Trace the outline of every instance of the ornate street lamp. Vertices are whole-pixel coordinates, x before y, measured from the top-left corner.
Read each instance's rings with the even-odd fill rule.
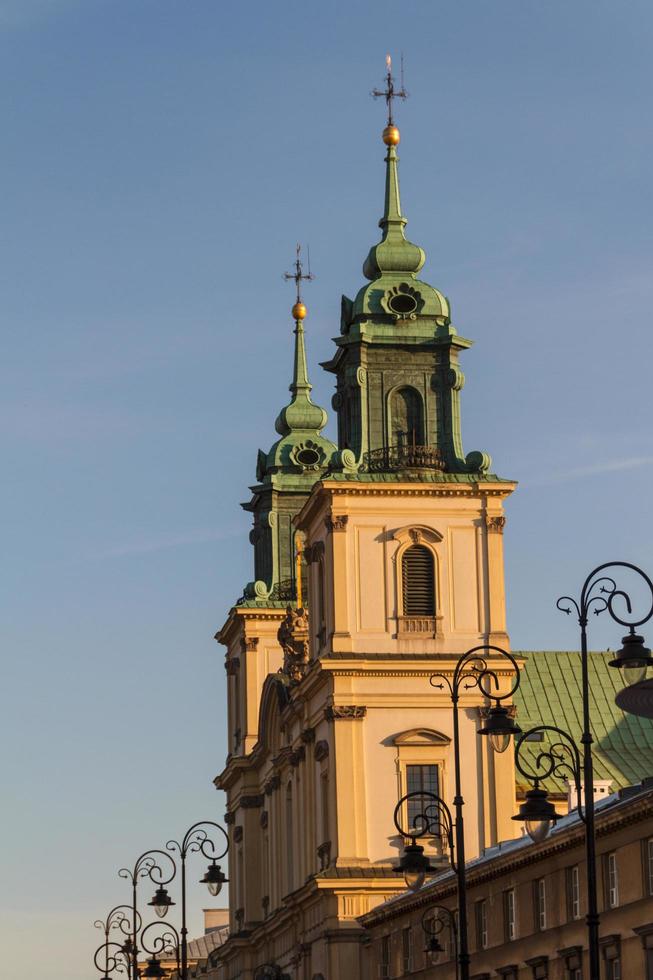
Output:
[[[113,908],[104,920],[95,920],[94,926],[103,931],[105,943],[96,950],[94,960],[96,967],[100,970],[104,969],[103,980],[107,978],[112,972],[124,973],[130,973],[131,955],[129,947],[125,950],[125,945],[130,942],[130,937],[134,931],[131,919],[133,912],[131,906],[121,905]],[[126,937],[125,943],[111,941],[111,935],[114,931],[119,934],[116,939]],[[99,966],[98,958],[104,950],[104,967]],[[140,927],[141,923],[140,916],[137,915],[136,924],[136,932]]]
[[[152,849],[141,854],[132,869],[121,868],[118,875],[129,880],[132,887],[132,933],[128,941],[128,954],[131,960],[131,971],[130,980],[138,980],[138,936],[141,920],[137,907],[137,888],[140,880],[147,877],[157,886],[155,896],[148,904],[153,907],[159,917],[165,915],[172,902],[164,886],[172,881],[176,873],[176,865],[169,852],[156,849]]]
[[[200,881],[207,885],[208,891],[213,897],[217,897],[221,890],[223,885],[228,882],[228,879],[214,859],[209,866],[206,873]]]
[[[447,845],[451,865],[455,871],[452,820],[450,810],[440,797],[430,791],[416,791],[407,794],[399,800],[394,810],[393,821],[398,832],[404,840],[409,839],[410,843],[404,845],[404,849],[398,865],[392,870],[403,875],[407,887],[414,891],[420,890],[427,876],[436,873],[439,869],[431,864],[430,859],[425,855],[423,846],[417,843],[418,839],[435,838]],[[403,822],[404,807],[408,813],[412,801],[423,808],[412,817],[412,826],[406,827]]]
[[[440,935],[448,924],[453,941],[456,980],[458,980],[459,963],[458,958],[458,932],[455,913],[445,906],[437,905],[426,910],[423,914],[421,924],[426,937],[426,943],[424,953],[428,964],[434,966],[438,964],[440,955],[446,951],[440,940]]]
[[[150,954],[145,968],[140,972],[140,976],[150,978],[150,980],[160,980],[167,975],[161,963],[161,957],[174,955],[176,964],[177,976],[179,976],[180,964],[179,954],[180,948],[180,938],[176,929],[170,923],[156,922],[147,925],[141,934],[141,944],[144,951]],[[147,935],[152,931],[152,937]]]
[[[623,645],[609,666],[620,668],[626,677],[641,677],[641,671],[651,664],[651,653],[635,630],[653,617],[653,582],[641,569],[630,563],[617,561],[600,564],[585,579],[578,602],[569,596],[564,596],[557,600],[557,607],[568,615],[575,611],[580,629],[581,651],[581,685],[583,710],[582,761],[584,808],[583,819],[586,826],[586,848],[588,895],[589,972],[592,980],[600,976],[599,931],[594,814],[592,737],[590,714],[587,625],[590,612],[599,615],[606,610],[614,621],[629,629],[629,633],[623,640]],[[643,617],[633,619],[633,608],[630,595],[617,585],[615,578],[605,572],[612,569],[626,570],[633,573],[643,581],[651,597],[651,604]],[[627,688],[617,696],[617,704],[627,692]],[[628,618],[619,614],[623,606]]]
[[[95,966],[102,975],[101,980],[111,980],[113,973],[120,974],[129,974],[130,970],[130,961],[129,957],[125,955],[121,944],[117,942],[107,940],[95,951],[93,959]]]
[[[469,650],[458,659],[452,676],[440,673],[433,675],[430,679],[431,686],[441,690],[448,689],[453,711],[453,736],[455,791],[454,797],[456,844],[456,871],[458,882],[459,926],[459,961],[462,980],[468,980],[470,963],[467,928],[465,848],[464,836],[463,799],[461,785],[460,739],[458,709],[461,692],[476,688],[491,702],[485,725],[479,732],[488,736],[497,751],[502,752],[508,747],[511,737],[521,732],[502,702],[512,698],[519,685],[519,667],[513,656],[502,648],[492,645],[479,645]],[[509,690],[501,694],[498,674],[491,661],[496,658],[507,661],[511,668],[513,679]]]
[[[167,841],[166,848],[177,853],[180,859],[181,891],[181,916],[182,920],[181,937],[181,980],[188,980],[187,910],[186,905],[186,860],[189,853],[199,852],[210,862],[206,872],[201,880],[207,887],[211,896],[217,896],[228,879],[216,862],[225,857],[229,849],[228,834],[221,825],[211,821],[201,821],[191,825],[179,844],[176,840]]]
[[[547,792],[539,786],[541,782],[553,776],[562,779],[572,778],[576,789],[579,807],[579,816],[585,823],[585,813],[581,806],[581,763],[579,750],[574,740],[568,733],[554,726],[541,725],[535,727],[524,733],[517,743],[515,751],[515,763],[518,770],[533,786],[526,794],[517,814],[511,819],[524,823],[529,837],[536,843],[545,839],[551,828],[563,815],[556,812],[554,804],[549,800]],[[526,756],[525,745],[538,733],[554,735],[554,739],[538,752],[533,763]]]
[[[457,960],[463,980],[469,980],[469,954],[463,939],[467,934],[466,879],[458,848],[458,828],[454,825],[450,809],[437,794],[427,791],[416,791],[407,794],[398,801],[393,814],[394,825],[401,837],[410,841],[404,848],[399,864],[392,869],[403,876],[407,886],[414,891],[420,890],[427,876],[436,873],[439,869],[431,864],[429,857],[424,852],[424,847],[416,842],[421,839],[438,839],[447,855],[451,867],[458,877],[458,906],[460,927],[457,931]],[[409,817],[409,811],[417,803],[420,807],[418,812]],[[435,955],[442,949],[433,943],[430,951]],[[406,827],[403,819],[404,810],[412,823]],[[454,842],[454,826],[456,830],[456,838]],[[456,978],[459,973],[456,966]]]

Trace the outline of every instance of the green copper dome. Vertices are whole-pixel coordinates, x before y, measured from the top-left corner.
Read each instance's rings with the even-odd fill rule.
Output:
[[[383,233],[381,242],[371,247],[363,267],[363,274],[372,282],[360,290],[352,306],[351,315],[352,319],[366,315],[382,315],[391,316],[397,320],[419,316],[435,317],[443,325],[449,321],[450,311],[447,299],[435,288],[417,278],[417,273],[422,269],[426,258],[424,250],[406,239],[404,231],[407,221],[401,212],[396,146],[388,145],[385,159],[386,171],[384,213],[378,224]]]

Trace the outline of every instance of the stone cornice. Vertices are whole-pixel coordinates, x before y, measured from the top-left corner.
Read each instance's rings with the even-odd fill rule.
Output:
[[[332,506],[336,499],[349,497],[428,497],[505,498],[513,492],[518,484],[514,481],[505,480],[494,482],[480,480],[473,483],[444,482],[432,483],[406,482],[402,483],[380,483],[358,482],[351,480],[345,482],[322,480],[315,484],[308,499],[296,517],[294,522],[297,527],[303,527],[317,516],[320,510]]]
[[[227,647],[233,638],[234,634],[243,631],[242,639],[245,640],[244,631],[248,622],[258,621],[281,622],[286,614],[285,608],[260,607],[245,607],[235,606],[230,609],[224,624],[215,634],[214,639]]]

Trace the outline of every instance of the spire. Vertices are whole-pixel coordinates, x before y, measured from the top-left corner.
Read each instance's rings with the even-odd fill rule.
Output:
[[[312,388],[308,376],[303,322],[308,311],[301,297],[301,281],[311,281],[315,277],[311,274],[309,265],[308,272],[304,274],[301,256],[301,247],[298,243],[296,250],[295,271],[291,273],[284,273],[285,280],[294,280],[296,285],[296,301],[292,308],[292,315],[295,321],[294,365],[292,382],[289,388],[292,396],[290,404],[281,411],[275,423],[276,432],[285,437],[295,430],[310,430],[318,433],[326,424],[328,414],[321,408],[313,404],[310,398]]]
[[[402,215],[400,199],[397,147],[400,141],[400,133],[393,120],[393,101],[398,98],[404,99],[408,96],[403,83],[403,58],[401,72],[401,88],[396,91],[389,54],[386,58],[387,71],[384,90],[373,90],[372,97],[385,99],[387,106],[387,124],[382,134],[383,143],[387,146],[384,212],[378,224],[383,233],[381,243],[372,247],[364,264],[363,273],[369,280],[374,280],[387,273],[416,275],[424,264],[425,254],[421,248],[407,241],[403,232],[408,220]]]

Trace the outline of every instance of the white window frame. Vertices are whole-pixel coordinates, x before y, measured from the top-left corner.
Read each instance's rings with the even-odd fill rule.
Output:
[[[506,890],[506,900],[505,904],[506,920],[506,933],[508,941],[514,941],[516,937],[516,901],[515,888]]]
[[[580,907],[580,879],[579,866],[577,865],[573,865],[570,872],[571,892],[571,905],[572,919],[577,920],[581,918]]]
[[[610,852],[607,856],[608,886],[607,894],[608,896],[608,904],[611,909],[618,907],[619,903],[618,872],[616,852]]]

